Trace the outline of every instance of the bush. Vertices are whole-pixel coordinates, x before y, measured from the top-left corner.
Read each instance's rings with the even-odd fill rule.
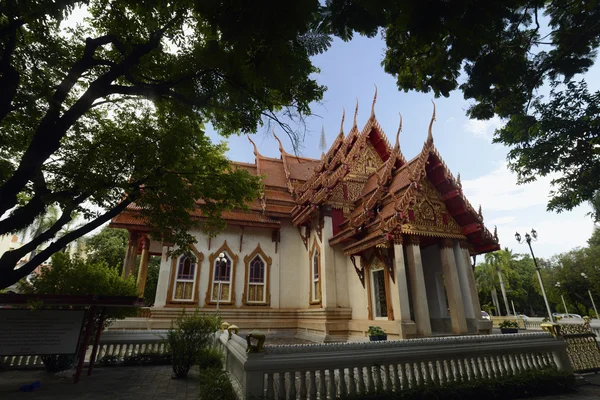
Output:
[[[504,320],[503,322],[499,324],[499,328],[518,328],[518,324],[516,321],[508,320]]]
[[[544,370],[530,371],[509,377],[490,379],[478,379],[466,382],[461,382],[442,385],[427,385],[398,392],[382,392],[373,394],[348,396],[347,398],[353,400],[435,400],[439,399],[452,400],[504,400],[572,392],[574,384],[574,376],[565,374],[553,369],[549,368]]]
[[[69,369],[73,366],[74,362],[74,355],[48,355],[44,356],[40,356],[47,372],[57,372]]]
[[[172,355],[169,353],[161,353],[149,352],[149,353],[129,355],[124,357],[123,361],[123,365],[128,366],[151,365],[170,365],[172,362]]]
[[[119,275],[118,270],[110,267],[105,263],[91,263],[76,257],[72,259],[65,253],[57,253],[52,256],[52,268],[42,268],[39,274],[34,276],[31,280],[31,284],[25,283],[20,284],[23,293],[37,294],[78,295],[137,296],[137,288],[133,278],[125,279]],[[71,364],[67,361],[68,356],[73,363],[73,356],[48,355],[43,358],[46,368],[50,371],[56,371],[69,368]],[[108,307],[104,327],[108,326],[113,320],[136,315],[137,309],[131,308]],[[53,309],[70,308],[66,306],[54,306]],[[95,317],[97,325],[100,316],[98,312]],[[87,313],[82,325],[86,327]],[[43,307],[43,303],[35,306]],[[93,338],[96,332],[91,332]]]
[[[211,347],[206,347],[201,350],[197,363],[200,369],[223,369],[223,356],[219,350],[215,348]]]
[[[173,321],[173,327],[167,332],[167,338],[171,350],[174,374],[177,379],[186,377],[192,365],[194,365],[198,362],[202,349],[207,346],[212,335],[216,332],[220,325],[220,317],[212,315],[201,315],[197,309],[193,314],[189,315],[183,314]]]
[[[205,370],[201,370],[199,388],[199,397],[202,399],[237,400],[237,396],[226,372],[220,369],[209,368]]]

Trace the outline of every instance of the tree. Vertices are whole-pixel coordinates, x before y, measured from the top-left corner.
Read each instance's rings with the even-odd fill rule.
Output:
[[[511,315],[504,281],[505,281],[504,277],[510,270],[510,262],[513,257],[512,252],[507,249],[498,251],[491,253],[486,253],[485,258],[486,262],[492,266],[496,271],[504,302],[505,307],[506,315]]]
[[[116,268],[121,272],[125,256],[128,243],[128,234],[126,230],[105,227],[95,235],[86,240],[86,246],[87,260],[93,263],[103,262],[112,267]]]
[[[577,81],[593,65],[600,42],[600,0],[574,1],[523,0],[498,1],[480,0],[440,1],[328,0],[322,11],[322,29],[331,32],[345,40],[350,40],[355,32],[372,37],[382,30],[387,47],[383,61],[385,71],[395,76],[399,90],[433,91],[436,96],[448,96],[452,90],[459,89],[471,104],[467,111],[468,117],[486,120],[496,115],[508,123],[496,131],[494,140],[511,148],[508,157],[510,168],[518,174],[520,182],[530,182],[542,176],[558,173],[548,206],[548,210],[569,210],[583,202],[590,201],[600,188],[600,160],[598,156],[600,133],[600,92],[590,93],[584,81]],[[542,95],[543,89],[548,86],[552,89],[546,99]]]
[[[496,273],[496,268],[492,265],[486,262],[477,265],[474,272],[475,276],[476,282],[479,292],[491,295],[492,303],[498,312],[500,314],[500,308],[498,299],[497,294],[496,287],[498,275]]]
[[[318,71],[308,57],[324,50],[330,43],[330,37],[312,29],[319,5],[316,0],[306,0],[289,3],[270,1],[248,5],[238,2],[156,1],[104,0],[19,2],[0,0],[0,213],[0,235],[25,229],[54,204],[63,211],[54,224],[20,248],[6,253],[0,259],[0,289],[18,281],[67,244],[97,228],[134,203],[152,230],[152,235],[185,248],[194,240],[187,232],[195,225],[209,233],[222,228],[221,211],[243,207],[259,194],[260,181],[243,170],[232,168],[224,156],[225,144],[212,144],[202,131],[208,122],[224,136],[245,132],[255,132],[260,124],[275,121],[298,143],[299,136],[287,121],[310,114],[309,103],[320,100],[324,90],[311,76]],[[65,21],[79,5],[89,11],[89,18],[74,27],[66,27]],[[56,235],[72,218],[74,211],[80,213],[85,223],[62,237]],[[15,265],[22,257],[47,241],[49,245],[18,270]],[[202,223],[189,215],[200,208]]]

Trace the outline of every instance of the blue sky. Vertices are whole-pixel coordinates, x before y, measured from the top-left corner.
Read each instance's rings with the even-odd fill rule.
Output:
[[[460,172],[465,193],[474,206],[482,205],[485,223],[491,231],[497,224],[501,245],[520,253],[528,251],[527,246],[515,243],[514,234],[517,229],[522,235],[532,228],[538,230],[539,240],[534,246],[535,256],[546,257],[584,245],[594,229],[591,220],[586,214],[590,209],[587,204],[572,211],[559,214],[546,212],[545,208],[550,190],[550,178],[544,178],[532,184],[517,186],[515,176],[506,169],[506,147],[491,143],[492,134],[501,121],[495,119],[488,121],[469,121],[464,114],[468,104],[457,90],[448,98],[436,98],[437,118],[433,129],[435,144],[444,160],[455,176]],[[375,110],[378,121],[392,143],[398,126],[400,112],[404,117],[401,148],[408,160],[419,152],[425,139],[432,112],[433,93],[399,92],[394,77],[385,73],[381,65],[385,46],[381,37],[369,39],[357,36],[350,42],[335,40],[330,50],[324,54],[314,57],[313,62],[322,70],[315,79],[328,88],[321,104],[314,104],[312,110],[315,116],[308,118],[308,130],[300,154],[309,157],[318,158],[321,153],[319,146],[321,127],[325,129],[327,144],[330,145],[339,131],[343,106],[346,110],[345,133],[350,129],[357,97],[359,101],[358,124],[361,129],[369,117],[375,84],[378,88],[378,96]],[[252,148],[246,136],[227,138],[230,148],[228,155],[232,160],[254,162]],[[262,154],[271,157],[279,157],[278,145],[272,135],[262,128],[253,138]],[[600,89],[600,67],[595,67],[585,76],[591,90]],[[290,140],[280,131],[276,131],[288,152],[293,152]],[[209,129],[210,136],[215,140],[223,140],[217,133]]]

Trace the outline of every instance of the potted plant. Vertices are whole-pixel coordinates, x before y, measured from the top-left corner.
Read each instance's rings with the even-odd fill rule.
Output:
[[[516,333],[518,333],[518,323],[515,321],[508,320],[504,320],[499,326],[503,334]]]
[[[377,326],[369,326],[368,333],[370,341],[383,341],[387,340],[387,335],[383,329],[381,327]]]

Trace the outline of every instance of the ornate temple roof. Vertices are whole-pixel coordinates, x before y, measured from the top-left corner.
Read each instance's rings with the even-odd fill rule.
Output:
[[[289,219],[297,227],[309,225],[326,209],[331,209],[335,229],[329,244],[341,246],[346,254],[352,255],[374,246],[387,246],[398,234],[418,235],[424,244],[436,238],[462,239],[467,241],[473,255],[500,249],[497,236],[485,227],[481,210],[476,211],[463,194],[459,176],[455,178],[444,162],[434,144],[432,129],[435,118],[435,105],[427,136],[420,153],[408,162],[402,153],[400,145],[402,117],[396,134],[395,145],[391,146],[375,115],[376,91],[368,121],[360,131],[357,124],[358,101],[354,115],[353,124],[348,134],[344,135],[344,111],[339,133],[327,152],[318,159],[306,158],[287,153],[278,137],[280,158],[272,158],[261,155],[253,141],[249,137],[254,149],[255,163],[231,162],[235,167],[245,169],[252,175],[264,177],[264,190],[261,196],[249,205],[249,210],[238,210],[224,213],[223,217],[230,225],[255,226],[278,228],[282,219]],[[133,205],[111,221],[111,226],[142,230],[145,222],[139,216],[139,210]],[[199,209],[191,215],[195,218],[203,218]]]

